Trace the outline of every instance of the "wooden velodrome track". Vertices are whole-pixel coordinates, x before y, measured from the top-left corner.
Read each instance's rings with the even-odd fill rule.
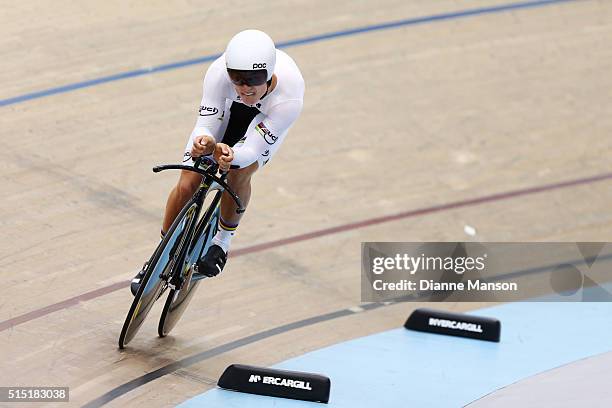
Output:
[[[127,350],[117,351],[117,337],[131,299],[126,283],[155,246],[167,194],[178,175],[151,173],[154,164],[177,162],[196,117],[206,62],[123,79],[70,91],[3,104],[1,136],[0,271],[4,287],[0,299],[0,385],[54,385],[71,387],[71,404],[171,406],[214,386],[221,371],[230,363],[271,364],[337,342],[400,326],[416,304],[397,304],[355,314],[327,315],[359,305],[360,241],[437,241],[476,239],[484,241],[610,241],[612,233],[612,47],[612,1],[585,0],[463,15],[344,35],[285,48],[301,68],[306,81],[305,109],[275,159],[255,178],[253,199],[233,244],[234,254],[221,278],[206,281],[170,338],[156,338],[157,307]],[[254,27],[267,31],[278,43],[395,21],[507,4],[503,1],[466,0],[359,2],[180,2],[115,1],[100,2],[38,1],[15,3],[2,7],[2,100],[50,88],[219,53],[237,30]],[[289,330],[265,331],[316,316],[328,316]],[[469,310],[479,304],[445,304],[446,309]],[[171,364],[197,354],[201,359],[192,365]],[[171,367],[150,381],[141,376],[164,367]],[[464,235],[465,224],[477,227],[475,238]],[[256,335],[242,346],[231,342]]]

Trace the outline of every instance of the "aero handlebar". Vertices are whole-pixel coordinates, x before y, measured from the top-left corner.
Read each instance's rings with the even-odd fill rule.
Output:
[[[202,162],[202,158],[198,158],[195,162],[194,166],[180,165],[161,165],[153,167],[153,172],[157,173],[166,170],[174,169],[181,170],[185,170],[195,172],[216,182],[232,197],[238,207],[236,211],[239,214],[244,212],[245,208],[241,200],[238,196],[227,184],[225,180],[227,176],[226,172],[221,173],[220,178],[216,174],[218,168],[218,164],[213,164],[205,169],[199,168],[200,163]],[[238,168],[233,166],[230,168]]]

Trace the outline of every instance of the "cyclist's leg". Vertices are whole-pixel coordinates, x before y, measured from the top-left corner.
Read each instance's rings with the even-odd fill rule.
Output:
[[[243,215],[236,212],[237,208],[236,204],[228,193],[224,192],[221,199],[220,210],[219,228],[212,240],[211,245],[205,255],[197,262],[197,269],[198,273],[208,276],[215,276],[223,270],[226,262],[231,240]],[[241,199],[245,207],[248,205],[251,194],[251,177],[256,172],[260,164],[256,162],[244,168],[230,171],[227,178],[228,184]]]
[[[199,186],[201,179],[199,174],[182,170],[177,183],[170,192],[168,197],[161,229],[161,238],[168,231],[174,220],[185,204],[193,195]],[[133,295],[137,292],[148,265],[146,262],[134,277],[131,282],[130,288]],[[189,153],[191,149],[192,140],[191,136],[186,147],[186,151],[183,159],[183,163],[188,164],[194,164]]]
[[[259,163],[255,162],[245,168],[232,170],[228,173],[227,180],[228,184],[241,199],[246,209],[250,200],[251,192],[251,178],[259,168]],[[239,214],[236,212],[237,206],[235,202],[227,192],[224,192],[221,201],[221,218],[227,223],[231,225],[238,225],[243,214]]]
[[[166,231],[168,231],[174,220],[185,204],[193,195],[199,186],[201,179],[199,174],[183,170],[180,175],[178,183],[171,191],[168,198],[162,228],[162,238]],[[135,295],[145,274],[147,264],[146,262],[132,279],[130,288],[133,295]]]
[[[190,171],[182,170],[178,181],[171,191],[168,198],[165,211],[162,228],[164,232],[168,230],[176,217],[185,204],[193,195],[199,186],[202,178],[199,174]]]

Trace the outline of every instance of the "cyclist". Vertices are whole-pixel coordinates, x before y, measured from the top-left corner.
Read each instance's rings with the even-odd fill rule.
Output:
[[[216,59],[207,70],[203,83],[203,95],[196,124],[186,145],[183,159],[184,163],[193,164],[193,158],[210,154],[222,170],[229,170],[230,165],[239,167],[228,171],[227,183],[241,198],[245,206],[249,203],[251,192],[251,177],[259,169],[267,164],[280,147],[289,129],[300,115],[303,106],[304,82],[300,71],[293,59],[284,52],[275,48],[274,41],[265,33],[258,30],[246,30],[238,33],[230,41],[223,55]],[[236,203],[224,192],[221,201],[219,228],[206,254],[197,262],[196,271],[207,276],[216,276],[225,266],[232,238],[239,224],[242,214],[236,214]],[[202,177],[196,173],[182,170],[177,184],[171,191],[168,198],[161,233],[162,237],[169,228],[177,215],[199,186]],[[132,280],[131,290],[135,295],[147,264]]]

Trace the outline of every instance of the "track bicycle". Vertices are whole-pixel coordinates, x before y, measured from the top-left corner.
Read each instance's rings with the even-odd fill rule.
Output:
[[[196,159],[193,166],[173,164],[156,166],[152,170],[157,173],[166,170],[183,170],[192,171],[202,175],[202,181],[193,196],[184,206],[146,264],[145,271],[122,328],[119,339],[119,348],[123,349],[135,336],[156,301],[169,289],[168,295],[165,301],[158,326],[158,335],[163,338],[173,329],[180,319],[200,283],[206,276],[194,272],[194,265],[202,255],[206,253],[218,228],[221,197],[224,191],[237,203],[237,213],[243,213],[245,209],[240,199],[226,183],[227,173],[218,174],[218,165],[210,159],[202,157]],[[204,209],[205,199],[210,194],[214,194],[208,206]]]

